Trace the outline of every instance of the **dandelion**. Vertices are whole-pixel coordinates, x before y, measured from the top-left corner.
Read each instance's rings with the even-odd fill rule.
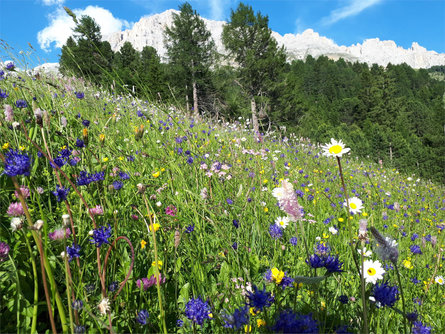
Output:
[[[360,199],[356,197],[353,197],[349,199],[349,211],[353,214],[355,214],[360,213],[363,208],[363,203]],[[347,206],[347,204],[345,201],[342,205]]]
[[[345,145],[341,140],[337,142],[335,139],[331,138],[331,142],[324,145],[322,145],[323,153],[325,156],[332,157],[342,157],[342,155],[348,153],[350,150],[350,148],[345,148]]]
[[[383,275],[385,271],[382,267],[381,263],[379,261],[365,260],[363,264],[363,275],[367,283],[370,283],[375,284],[378,280],[383,279]]]

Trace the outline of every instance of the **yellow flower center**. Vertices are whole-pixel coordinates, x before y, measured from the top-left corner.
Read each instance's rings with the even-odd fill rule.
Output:
[[[367,271],[368,275],[373,276],[376,274],[376,270],[373,268],[369,268]]]
[[[280,221],[279,224],[283,226],[285,223],[282,221]]]
[[[342,151],[342,147],[339,145],[334,145],[329,148],[329,153],[334,154],[338,154]]]
[[[357,208],[357,205],[354,203],[350,203],[350,208],[355,209]]]

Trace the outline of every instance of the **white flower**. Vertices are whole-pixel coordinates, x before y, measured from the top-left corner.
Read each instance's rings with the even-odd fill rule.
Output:
[[[382,267],[381,263],[379,261],[365,260],[363,264],[363,271],[364,269],[363,275],[365,279],[366,283],[370,283],[375,284],[378,280],[383,279],[383,275],[385,271]]]
[[[11,221],[10,226],[12,230],[12,232],[16,232],[15,231],[21,228],[22,224],[21,218],[15,217],[11,219]]]
[[[275,224],[280,227],[284,229],[287,227],[290,221],[288,217],[277,217],[276,221],[275,219]]]
[[[329,232],[334,235],[335,235],[339,232],[338,231],[335,227],[330,226],[332,227],[329,227]]]
[[[436,276],[435,278],[435,282],[440,285],[444,285],[444,280],[443,276]]]
[[[156,201],[156,206],[160,207],[162,204],[159,200],[157,203]]]
[[[340,157],[344,154],[349,152],[351,148],[345,148],[344,144],[341,140],[337,142],[335,139],[331,138],[331,142],[321,146],[324,151],[323,153],[325,156]]]
[[[360,199],[356,197],[353,197],[349,199],[349,211],[353,213],[353,214],[360,213],[363,208],[363,203]],[[345,201],[343,205],[346,206],[347,204]]]
[[[321,241],[321,237],[318,236],[314,239],[317,241]]]
[[[366,257],[370,257],[372,255],[372,251],[368,250],[366,250],[366,247],[363,247],[363,256]],[[357,250],[360,255],[362,254],[362,250],[360,249]]]
[[[109,299],[107,298],[103,298],[101,302],[98,305],[99,310],[102,315],[104,315],[110,310]]]

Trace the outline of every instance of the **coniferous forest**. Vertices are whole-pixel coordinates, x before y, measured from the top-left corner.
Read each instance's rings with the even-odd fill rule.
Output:
[[[217,54],[213,41],[198,13],[186,2],[180,8],[180,14],[175,14],[173,26],[165,32],[165,41],[168,51],[168,62],[162,62],[154,47],[146,46],[139,52],[127,41],[118,52],[113,52],[109,43],[102,40],[99,26],[89,17],[77,18],[71,13],[77,25],[75,32],[62,49],[60,63],[62,73],[83,77],[118,94],[127,92],[150,101],[160,102],[186,108],[195,114],[231,120],[241,117],[252,118],[254,129],[260,132],[277,131],[283,136],[291,132],[315,142],[325,142],[332,137],[343,138],[347,145],[355,144],[359,154],[383,165],[423,177],[441,181],[445,180],[445,139],[444,126],[445,114],[444,101],[445,95],[444,66],[436,66],[429,69],[414,69],[405,64],[382,66],[347,62],[341,59],[335,61],[323,56],[316,59],[309,55],[306,59],[289,61],[283,48],[278,47],[268,26],[268,18],[241,3],[233,13],[223,33],[223,41],[229,55]]]

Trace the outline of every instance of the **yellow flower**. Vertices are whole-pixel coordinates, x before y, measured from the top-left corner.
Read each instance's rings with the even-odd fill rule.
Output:
[[[106,157],[105,157],[101,160],[103,160],[103,162],[106,162],[110,159]]]
[[[275,281],[276,284],[280,284],[282,280],[284,277],[284,272],[274,267],[274,268],[271,269],[271,274],[272,280]]]
[[[162,267],[163,263],[161,260],[158,260],[157,267],[160,269]],[[157,266],[156,265],[156,261],[153,261],[152,264],[153,267]]]
[[[141,249],[144,249],[147,243],[145,240],[141,240]]]
[[[209,318],[213,318],[213,314],[212,313],[208,313]]]
[[[251,325],[245,325],[244,327],[245,333],[250,333],[252,328]]]
[[[261,326],[265,326],[266,324],[265,320],[261,319],[257,319],[257,327],[260,328]]]
[[[415,268],[414,267],[411,262],[410,258],[409,258],[403,261],[403,263],[404,267],[411,270],[411,269]]]
[[[364,217],[368,216],[369,215],[365,212],[363,212],[362,215]]]
[[[84,137],[88,136],[88,129],[86,128],[85,127],[82,131]]]
[[[154,223],[153,226],[155,232],[159,230],[160,226],[160,224],[158,223]],[[149,226],[150,231],[152,231],[152,225]]]
[[[103,133],[99,135],[99,139],[102,143],[105,139],[105,133],[104,135]]]
[[[260,310],[256,310],[255,307],[250,307],[249,311],[252,316],[255,316],[260,313]]]
[[[340,222],[343,222],[345,220],[342,218],[338,218],[339,223]]]
[[[263,184],[267,184],[268,182],[267,178],[266,180],[265,178],[263,181]]]
[[[122,157],[121,155],[118,159],[121,161],[125,160],[124,159],[123,155]]]
[[[264,210],[265,214],[266,213],[269,211],[267,207],[265,207]]]
[[[329,237],[330,236],[324,233],[323,234],[323,239],[328,239]]]
[[[159,177],[160,175],[160,171],[158,171],[154,173],[151,175],[155,178]]]
[[[7,142],[3,144],[2,148],[3,150],[7,150],[9,147],[9,143]]]
[[[25,150],[25,146],[20,145],[19,148],[22,152],[23,151]]]
[[[161,172],[164,172],[165,170],[165,168],[161,168]]]

